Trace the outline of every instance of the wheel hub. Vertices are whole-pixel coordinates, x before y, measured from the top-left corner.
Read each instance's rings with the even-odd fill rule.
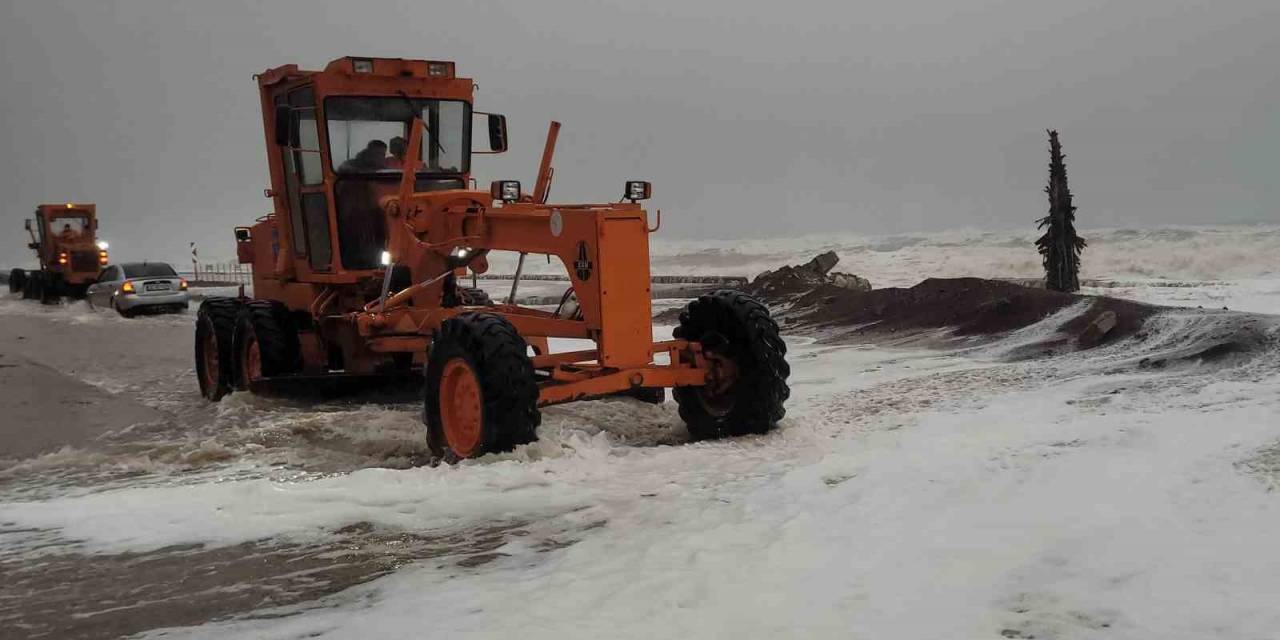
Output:
[[[216,339],[211,329],[202,337],[201,344],[201,349],[203,354],[202,363],[202,374],[205,380],[207,388],[212,388],[217,385],[219,378],[219,365],[216,344]]]
[[[710,351],[704,351],[704,357],[708,365],[708,370],[705,386],[699,391],[704,405],[708,411],[715,415],[725,415],[733,408],[734,400],[732,392],[739,378],[739,369],[737,363],[726,355]]]
[[[246,340],[245,351],[242,358],[246,382],[251,382],[262,378],[262,360],[260,348],[255,336],[249,335]]]
[[[442,372],[439,390],[439,402],[444,438],[451,449],[460,457],[467,458],[477,453],[480,447],[483,416],[483,404],[480,386],[471,366],[463,358],[453,358],[447,362]]]

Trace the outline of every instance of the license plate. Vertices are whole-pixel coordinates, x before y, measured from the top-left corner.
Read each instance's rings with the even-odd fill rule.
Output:
[[[149,282],[144,284],[144,290],[148,291],[152,291],[169,290],[171,285],[167,282]]]

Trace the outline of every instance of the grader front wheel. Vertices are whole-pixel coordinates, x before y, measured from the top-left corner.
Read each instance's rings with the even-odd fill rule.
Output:
[[[481,447],[483,427],[483,396],[475,372],[465,358],[455,357],[446,363],[442,372],[438,394],[442,428],[445,445],[459,457],[465,458],[477,454]]]
[[[444,322],[433,338],[427,360],[424,393],[424,421],[426,425],[428,446],[436,457],[450,463],[488,453],[504,451],[535,440],[540,417],[537,407],[538,391],[525,341],[508,321],[496,315],[474,312],[459,315]]]
[[[681,315],[674,337],[700,342],[709,368],[706,385],[698,387],[678,387],[671,391],[693,440],[769,432],[785,414],[784,404],[790,393],[786,381],[791,369],[785,360],[786,348],[778,327],[763,304],[742,292],[720,290],[702,296],[692,302]]]

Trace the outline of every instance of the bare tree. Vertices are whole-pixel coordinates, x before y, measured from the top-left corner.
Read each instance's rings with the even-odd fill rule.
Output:
[[[1072,292],[1079,290],[1079,272],[1080,254],[1087,245],[1086,241],[1077,235],[1074,225],[1076,207],[1072,206],[1072,196],[1068,186],[1066,170],[1057,132],[1049,129],[1050,153],[1049,178],[1046,190],[1049,202],[1049,215],[1038,220],[1038,228],[1048,228],[1036,242],[1046,273],[1046,288],[1059,291]]]

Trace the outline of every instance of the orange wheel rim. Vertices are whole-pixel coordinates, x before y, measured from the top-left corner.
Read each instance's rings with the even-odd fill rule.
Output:
[[[477,453],[481,440],[483,412],[480,386],[470,365],[462,358],[454,358],[447,362],[442,372],[439,390],[440,410],[445,441],[459,457],[469,457]]]
[[[243,357],[245,377],[247,382],[253,381],[262,378],[262,361],[260,349],[255,337],[249,336],[246,340],[245,351]]]
[[[219,375],[219,364],[217,356],[216,339],[211,330],[203,336],[201,342],[201,349],[203,354],[202,363],[202,372],[207,387],[212,387],[217,384]]]

